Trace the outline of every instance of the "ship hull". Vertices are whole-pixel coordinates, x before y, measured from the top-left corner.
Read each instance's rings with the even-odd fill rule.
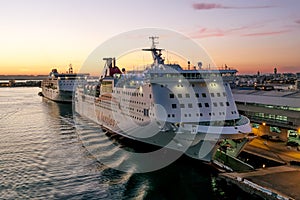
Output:
[[[43,97],[44,97],[51,100],[56,102],[71,103],[73,98],[73,92],[71,91],[62,91],[57,89],[47,88],[42,88],[42,93]]]
[[[246,143],[246,140],[243,134],[234,133],[230,134],[220,134],[220,130],[212,128],[190,125],[181,125],[175,128],[174,124],[167,122],[163,122],[154,118],[149,118],[149,120],[141,123],[134,120],[125,113],[122,112],[122,108],[118,108],[116,104],[112,105],[110,101],[104,103],[98,100],[100,99],[92,96],[81,93],[76,93],[75,100],[75,112],[80,115],[91,120],[99,125],[106,130],[120,135],[133,140],[142,142],[160,147],[179,151],[192,158],[207,162],[211,162],[214,158],[216,152],[220,147],[220,143],[226,139],[242,139],[243,141],[236,150],[235,156],[241,151]],[[207,129],[212,129],[213,133],[207,133]]]

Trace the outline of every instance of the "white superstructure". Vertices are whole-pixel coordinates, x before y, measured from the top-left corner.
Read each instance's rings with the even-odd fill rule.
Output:
[[[151,49],[143,49],[152,53],[154,61],[152,65],[148,66],[146,70],[138,72],[126,72],[123,68],[122,72],[116,67],[114,58],[106,58],[106,63],[104,73],[101,77],[100,81],[77,88],[75,96],[75,109],[77,113],[94,121],[102,126],[103,128],[129,138],[147,143],[180,151],[184,151],[188,156],[198,159],[211,162],[218,148],[222,145],[226,145],[231,144],[232,149],[231,156],[237,156],[247,142],[247,133],[251,132],[249,121],[246,117],[239,115],[237,108],[233,99],[229,83],[222,80],[229,79],[229,75],[234,75],[237,70],[185,70],[176,64],[165,64],[161,53],[162,49],[155,48],[154,37],[153,42]]]

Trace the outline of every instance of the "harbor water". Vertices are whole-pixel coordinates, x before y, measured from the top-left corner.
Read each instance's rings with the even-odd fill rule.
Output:
[[[36,88],[20,87],[16,88],[0,88],[0,199],[260,199],[256,197],[252,197],[240,190],[217,181],[217,173],[210,166],[183,156],[165,168],[153,172],[143,173],[126,173],[108,167],[102,163],[90,153],[94,148],[102,150],[101,154],[108,154],[113,158],[115,152],[109,148],[110,141],[115,139],[104,133],[97,124],[83,119],[83,123],[92,124],[92,129],[78,131],[74,124],[72,105],[55,103],[37,95],[41,88]],[[135,151],[135,144],[125,147]],[[124,148],[124,144],[119,143],[120,148]]]

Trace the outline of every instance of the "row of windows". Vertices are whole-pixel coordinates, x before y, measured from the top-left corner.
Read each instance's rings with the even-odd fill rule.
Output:
[[[74,83],[59,83],[60,86],[67,85],[74,85]]]
[[[196,117],[203,117],[203,113],[196,113]],[[175,114],[168,114],[168,118],[173,117],[171,118],[175,118]],[[184,114],[184,117],[192,117],[192,114],[190,113],[188,114]],[[212,113],[208,113],[209,116],[216,116],[216,113],[214,112]],[[223,115],[225,116],[226,113],[224,112],[220,112],[218,113],[220,116]],[[230,112],[233,114],[234,113],[238,113],[235,111]]]
[[[86,81],[75,81],[77,82],[71,81],[73,82],[67,81],[60,81],[59,84],[60,86],[65,85],[77,85],[82,84]]]
[[[255,116],[259,117],[264,118],[274,119],[282,121],[286,121],[288,120],[287,116],[276,115],[272,114],[260,113],[255,113]]]
[[[205,83],[201,83],[197,85],[200,87],[207,87],[207,84]],[[215,87],[218,85],[215,83],[211,83],[210,85],[211,87]],[[177,87],[184,87],[183,84],[177,84]],[[161,85],[161,87],[168,87],[168,85]],[[224,86],[227,86],[229,84],[225,83],[224,82]],[[192,87],[195,87],[195,84],[191,84]]]
[[[221,94],[222,93],[216,92],[218,93],[210,93],[210,96],[213,97],[221,97]],[[201,96],[204,98],[208,97],[207,96],[207,94],[205,93],[201,93]],[[175,94],[171,93],[169,95],[170,98],[175,98]],[[177,98],[183,98],[183,95],[181,94],[177,94]],[[185,96],[186,98],[190,98],[190,94],[188,93],[186,93]],[[195,93],[195,97],[198,98],[200,97],[199,93]],[[226,93],[224,91],[222,94],[224,97],[226,97]]]
[[[135,119],[139,121],[144,121],[144,119],[140,117],[134,115],[130,115],[130,114],[125,113],[123,114],[133,119]]]
[[[193,108],[193,104],[192,103],[188,103],[187,106],[187,108]],[[173,109],[176,109],[177,108],[177,104],[173,104],[171,105]],[[218,103],[217,102],[213,102],[213,106],[216,107],[218,107]],[[185,108],[185,104],[179,104],[180,109],[181,108]],[[224,107],[224,102],[219,102],[219,106]],[[199,108],[202,108],[203,107],[202,103],[199,103],[197,104]],[[205,108],[206,107],[210,107],[210,104],[208,103],[204,103]],[[229,102],[225,102],[226,106],[230,106]]]
[[[262,113],[257,113],[249,111],[248,111],[244,113],[246,114],[244,115],[248,116],[250,119],[264,120],[268,122],[268,121],[273,123],[282,124],[294,125],[293,120],[288,118],[287,116],[277,115]]]
[[[271,105],[263,104],[254,103],[242,102],[237,101],[236,104],[246,105],[250,105],[263,107],[275,109],[286,110],[300,111],[300,107],[296,107],[282,106]]]
[[[145,120],[141,117],[135,115],[131,115],[134,113],[129,112],[131,113],[125,113],[127,112],[123,113],[125,115],[132,118],[137,120],[139,121],[143,121]],[[102,104],[100,102],[99,106],[105,109],[109,110],[113,112],[117,112],[117,110],[115,109],[111,109],[111,107],[106,106],[102,105],[104,102],[104,104],[108,102],[106,102],[102,101]],[[126,107],[124,108],[130,111],[134,111],[134,108],[130,107]],[[141,113],[145,113],[143,112],[145,111],[137,109],[137,112]]]
[[[125,107],[126,110],[134,111],[134,108],[126,106]]]
[[[220,77],[220,74],[218,73],[201,73],[184,73],[180,74],[176,73],[151,73],[151,78],[155,77],[155,78],[159,77],[168,78],[176,78],[193,79],[207,79],[211,78]]]
[[[130,92],[122,91],[122,95],[123,94],[131,96],[139,96],[143,97],[143,93]],[[221,96],[225,97],[227,96],[226,92],[223,92],[222,94],[219,92],[215,93],[210,93],[210,96],[213,97],[221,97]],[[204,98],[208,97],[207,96],[207,94],[205,93],[201,93],[201,96]],[[169,95],[170,98],[175,98],[175,94],[172,93],[170,94]],[[177,98],[183,98],[183,94],[177,94]],[[185,96],[185,98],[190,98],[190,94],[188,93],[186,93]],[[198,98],[200,97],[200,94],[199,93],[195,93],[195,97]],[[120,91],[114,91],[112,92],[120,94]],[[151,98],[151,94],[150,93],[149,98]]]
[[[124,109],[131,113],[134,112],[134,108],[130,107],[124,107]],[[144,111],[139,109],[136,109],[137,114],[138,113],[140,113],[144,114]],[[130,112],[131,111],[133,112]]]
[[[122,99],[123,102],[133,103],[142,105],[146,105],[146,103],[144,102],[136,101],[129,99]]]
[[[122,94],[132,96],[137,96],[135,97],[139,96],[143,97],[143,93],[135,92],[122,91]],[[121,92],[117,90],[113,90],[114,93],[120,94]]]

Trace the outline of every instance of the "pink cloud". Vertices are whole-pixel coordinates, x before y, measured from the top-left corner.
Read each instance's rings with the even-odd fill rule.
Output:
[[[270,8],[274,6],[225,6],[220,4],[210,3],[194,3],[193,6],[194,9],[197,10],[203,10],[220,9],[253,9],[266,8]]]
[[[194,38],[201,38],[216,37],[231,36],[229,35],[238,36],[251,37],[260,36],[277,35],[286,33],[292,31],[292,29],[284,29],[276,31],[270,31],[252,32],[251,34],[251,30],[253,30],[253,28],[258,28],[255,26],[242,26],[244,27],[240,27],[229,29],[224,30],[220,29],[213,29],[201,28],[197,31],[191,34],[191,37]]]
[[[221,37],[225,35],[223,31],[218,29],[213,30],[209,30],[206,28],[201,28],[201,29],[194,33],[192,35],[193,38],[198,38],[213,37]]]
[[[289,32],[292,30],[279,30],[281,31],[277,31],[263,32],[251,33],[243,34],[240,36],[264,36],[273,35],[277,35]]]
[[[300,24],[300,19],[296,20],[295,19],[295,23]]]
[[[224,8],[223,6],[219,4],[209,3],[194,3],[193,6],[194,9],[199,10],[206,10],[211,9]]]
[[[285,72],[298,73],[299,71],[300,66],[281,66],[279,70]]]
[[[241,27],[224,30],[220,29],[212,29],[210,30],[206,28],[202,28],[200,29],[196,32],[192,34],[192,37],[195,38],[199,38],[216,37],[220,37],[237,33],[240,31],[247,30],[250,28],[246,26],[242,27]]]

